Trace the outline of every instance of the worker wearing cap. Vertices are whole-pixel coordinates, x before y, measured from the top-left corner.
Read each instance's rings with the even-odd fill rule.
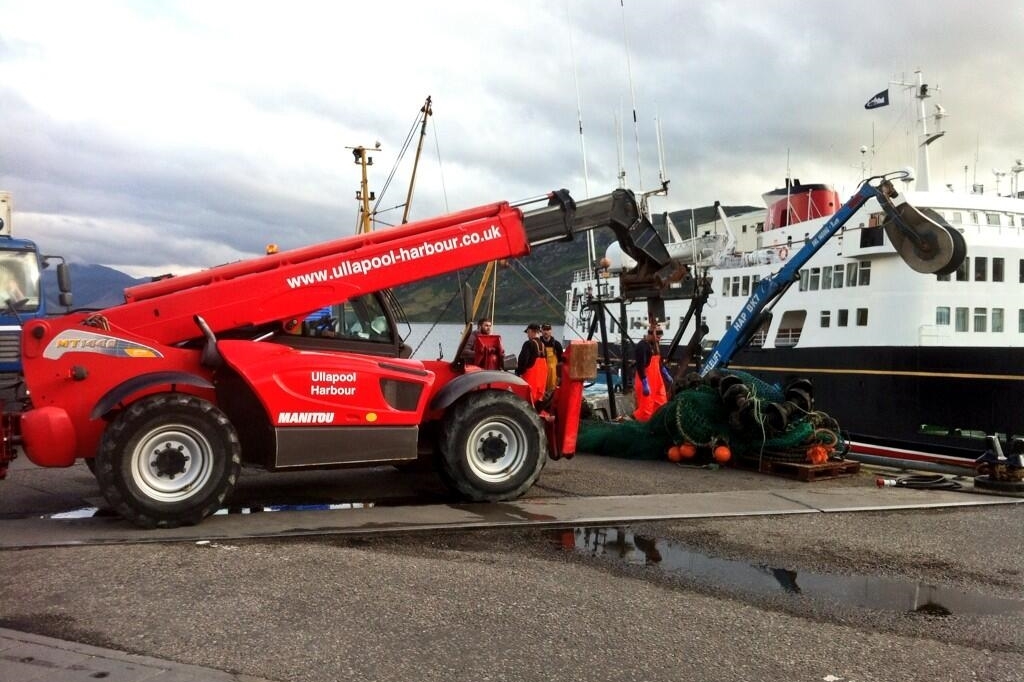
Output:
[[[671,375],[661,363],[660,348],[660,339],[663,333],[661,329],[651,326],[647,331],[643,339],[636,345],[635,356],[636,377],[634,383],[636,406],[633,416],[637,421],[648,421],[657,409],[668,402],[666,385],[671,384]]]
[[[548,323],[541,324],[541,335],[540,339],[544,346],[544,352],[547,369],[547,377],[546,390],[552,390],[557,386],[558,380],[558,367],[563,358],[563,348],[560,342],[552,336],[552,325]]]
[[[542,400],[546,391],[548,370],[545,358],[544,343],[540,340],[541,328],[540,323],[530,323],[524,331],[528,337],[519,354],[517,363],[516,374],[521,377],[529,384],[531,401],[536,403]]]

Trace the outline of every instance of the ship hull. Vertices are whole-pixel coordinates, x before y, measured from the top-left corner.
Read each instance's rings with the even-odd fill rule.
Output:
[[[752,373],[772,383],[782,383],[800,376],[813,381],[815,404],[837,420],[846,437],[869,453],[913,459],[908,453],[921,452],[973,459],[984,453],[986,434],[1024,435],[1024,409],[1020,408],[1024,376],[1024,348],[882,347],[823,347],[815,348],[747,348],[739,353],[729,368]]]

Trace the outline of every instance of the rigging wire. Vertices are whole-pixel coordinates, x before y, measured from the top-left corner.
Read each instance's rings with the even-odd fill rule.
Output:
[[[416,117],[405,140],[402,145],[395,161],[388,176],[382,186],[373,207],[372,215],[376,216],[381,203],[397,173],[398,168],[414,138],[416,129],[420,124],[422,112],[419,112]],[[404,207],[404,203],[398,205],[392,208]]]

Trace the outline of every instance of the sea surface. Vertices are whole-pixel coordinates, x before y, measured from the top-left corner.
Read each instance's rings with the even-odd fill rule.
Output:
[[[453,359],[464,329],[464,325],[448,323],[437,324],[423,323],[410,323],[409,327],[399,323],[399,333],[405,338],[405,343],[414,349],[413,357],[421,359]],[[499,323],[494,325],[493,333],[501,335],[503,344],[507,354],[518,354],[527,337],[524,331],[526,323],[513,323],[503,324]],[[564,339],[562,325],[552,325],[553,336],[561,341]]]

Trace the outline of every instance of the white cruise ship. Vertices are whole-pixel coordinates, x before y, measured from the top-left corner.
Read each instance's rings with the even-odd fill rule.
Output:
[[[1024,436],[1024,412],[1018,404],[1024,384],[1024,202],[1013,181],[1011,195],[928,190],[927,145],[938,136],[923,133],[925,85],[919,92],[923,141],[915,190],[901,192],[910,205],[934,210],[964,236],[968,255],[957,272],[942,276],[918,274],[902,261],[881,226],[883,213],[872,199],[800,269],[800,281],[776,302],[770,320],[731,361],[729,368],[751,372],[776,384],[801,376],[813,382],[816,407],[837,418],[856,453],[940,462],[946,457],[977,457],[985,450],[985,435]],[[840,197],[827,185],[787,181],[785,187],[764,194],[765,209],[703,224],[668,249],[711,282],[711,291],[698,316],[708,330],[699,344],[707,351],[721,338],[758,280],[780,269],[849,197]],[[619,333],[618,320],[633,341],[640,340],[649,312],[645,302],[616,299],[623,256],[612,249],[605,258],[606,268],[577,271],[566,295],[566,329],[588,330],[595,310],[606,310],[607,323]],[[691,300],[665,300],[666,341],[683,324]],[[682,333],[690,341],[698,325],[692,319]],[[1013,170],[1024,171],[1019,160]]]

